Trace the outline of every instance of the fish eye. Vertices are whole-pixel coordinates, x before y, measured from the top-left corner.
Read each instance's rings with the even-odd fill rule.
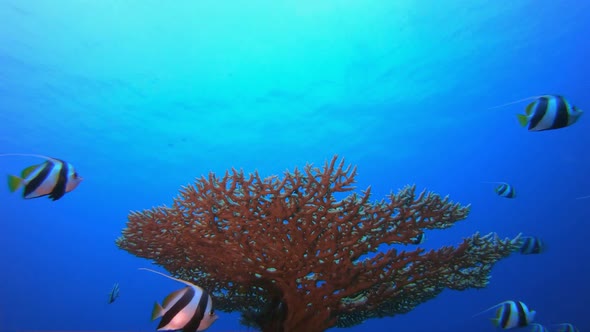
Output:
[[[74,172],[73,176],[74,178],[78,178],[78,173],[76,172]]]

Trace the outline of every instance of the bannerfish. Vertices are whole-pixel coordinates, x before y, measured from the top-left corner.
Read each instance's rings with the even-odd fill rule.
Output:
[[[514,187],[511,185],[507,183],[501,183],[495,188],[495,192],[500,196],[505,198],[509,198],[511,199],[516,197],[516,193]]]
[[[578,330],[573,324],[569,323],[563,323],[559,324],[556,324],[554,325],[559,326],[558,332],[579,332],[579,328]]]
[[[39,155],[19,154],[1,154],[0,156],[31,156],[46,159],[44,163],[27,167],[22,171],[20,176],[8,175],[8,185],[11,192],[14,192],[24,186],[23,197],[29,199],[47,196],[54,201],[59,199],[69,192],[75,189],[83,179],[71,164],[59,159]]]
[[[545,247],[543,241],[539,238],[537,237],[527,236],[522,238],[522,243],[520,249],[520,253],[523,254],[538,254],[543,252]]]
[[[583,111],[572,105],[563,96],[557,95],[546,95],[540,97],[528,105],[525,110],[525,114],[517,114],[518,120],[521,126],[527,127],[529,131],[540,131],[557,129],[566,127],[571,125],[578,121]]]
[[[182,330],[182,332],[190,332],[203,331],[210,327],[218,317],[213,310],[212,298],[207,291],[186,281],[172,277],[150,269],[144,268],[139,269],[152,272],[182,283],[188,286],[175,291],[166,296],[161,306],[157,301],[152,312],[152,320],[162,317],[156,330],[160,331],[171,330]]]
[[[532,325],[531,323],[531,332],[550,332],[548,328],[540,324],[533,323]]]
[[[119,296],[119,284],[117,283],[115,283],[109,293],[108,302],[110,304],[114,302]]]
[[[411,238],[412,244],[414,244],[416,245],[424,243],[425,239],[425,234],[423,233],[421,233],[415,237]]]
[[[493,306],[477,314],[478,315],[486,312],[495,308],[498,308],[495,317],[491,319],[494,325],[503,329],[510,329],[512,328],[529,326],[533,321],[536,313],[534,310],[530,310],[523,302],[508,300]]]
[[[496,194],[502,197],[511,199],[516,197],[516,192],[513,186],[505,182],[500,182],[484,181],[481,183],[490,184],[497,184],[496,188],[493,190],[497,193]]]

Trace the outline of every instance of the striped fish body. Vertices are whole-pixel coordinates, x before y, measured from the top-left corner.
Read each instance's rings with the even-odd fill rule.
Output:
[[[544,244],[542,240],[540,238],[536,237],[532,237],[528,236],[530,237],[523,237],[522,242],[522,244],[520,248],[520,253],[523,254],[540,254],[544,249]]]
[[[531,332],[550,332],[548,328],[540,324],[531,324],[532,327]]]
[[[497,327],[501,327],[503,329],[508,329],[527,326],[532,323],[534,319],[535,311],[530,311],[524,303],[520,301],[506,301],[501,304],[496,313],[496,316],[492,320]]]
[[[110,304],[114,302],[119,296],[119,284],[117,283],[116,282],[113,286],[113,287],[109,293],[108,303]]]
[[[189,332],[204,331],[217,319],[217,315],[213,311],[213,305],[211,297],[208,292],[197,286],[192,285],[178,290],[168,295],[164,300],[161,307],[157,302],[152,313],[152,319],[162,317],[157,328],[158,331],[174,330],[180,330],[184,332]]]
[[[573,324],[567,323],[563,323],[561,324],[557,324],[561,327],[558,330],[558,332],[579,332],[579,328],[578,330]]]
[[[539,98],[527,106],[524,115],[519,113],[518,118],[521,125],[531,131],[540,131],[557,129],[569,126],[577,122],[583,112],[575,106],[571,105],[563,96],[557,95],[547,95]]]
[[[500,196],[506,198],[514,198],[516,197],[516,193],[513,187],[513,186],[510,185],[506,183],[501,184],[495,188],[495,192]]]
[[[420,233],[419,235],[413,238],[411,238],[412,244],[418,245],[424,243],[425,239],[425,235],[424,233]]]
[[[24,187],[23,196],[25,199],[29,199],[47,196],[54,201],[59,199],[69,192],[73,190],[78,186],[82,179],[71,164],[61,160],[55,159],[49,159],[41,164],[28,167],[23,170],[20,177],[12,175],[8,176],[9,189],[13,192],[17,190],[21,187]]]

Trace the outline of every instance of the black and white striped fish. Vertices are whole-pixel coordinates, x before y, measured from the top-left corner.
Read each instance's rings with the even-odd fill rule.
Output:
[[[32,156],[47,159],[44,163],[27,167],[22,171],[20,176],[8,175],[8,185],[11,192],[14,192],[24,186],[23,197],[29,199],[47,196],[54,201],[59,199],[69,192],[75,189],[83,179],[78,174],[75,169],[71,164],[59,159],[38,155],[16,154],[3,154],[2,156],[16,155],[25,156]]]
[[[494,325],[503,329],[510,329],[512,328],[529,326],[533,322],[536,312],[533,310],[529,310],[524,302],[508,300],[493,306],[477,314],[478,315],[486,312],[495,308],[498,308],[495,317],[491,319]]]
[[[579,328],[578,330],[573,324],[569,323],[563,323],[559,324],[556,324],[554,325],[559,326],[558,332],[579,332]]]
[[[501,183],[495,188],[495,192],[500,196],[506,198],[515,198],[516,194],[515,190],[513,186],[507,183]]]
[[[531,323],[531,332],[550,332],[548,328],[540,324],[533,323],[532,325]]]
[[[162,317],[156,330],[160,331],[171,330],[182,330],[182,332],[190,332],[203,331],[210,327],[218,317],[213,310],[212,298],[207,291],[186,281],[172,277],[156,271],[144,268],[139,269],[149,271],[179,282],[183,283],[188,286],[175,291],[166,296],[161,306],[157,301],[152,312],[152,320]]]
[[[114,302],[119,296],[119,292],[120,292],[118,283],[115,283],[109,293],[108,302],[110,304]]]
[[[528,105],[525,110],[525,114],[517,114],[519,123],[524,127],[527,127],[529,131],[540,131],[557,129],[569,126],[575,123],[579,119],[583,112],[575,106],[571,105],[563,96],[557,95],[545,95],[540,97]]]
[[[425,233],[421,233],[415,237],[411,238],[411,242],[416,245],[424,243],[425,239]]]
[[[526,236],[521,239],[522,243],[520,247],[520,253],[523,254],[538,254],[543,252],[545,247],[543,241],[539,238],[538,237]]]

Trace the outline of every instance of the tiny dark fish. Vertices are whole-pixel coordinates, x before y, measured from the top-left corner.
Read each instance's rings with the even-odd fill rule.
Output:
[[[119,284],[117,283],[115,283],[109,293],[108,302],[110,304],[114,302],[119,296]]]
[[[544,242],[539,238],[538,237],[526,236],[521,239],[522,243],[520,249],[520,253],[525,255],[532,254],[539,254],[543,252],[545,248]]]
[[[511,199],[516,197],[516,193],[515,190],[513,186],[507,183],[502,183],[495,188],[495,192],[500,196],[505,198],[509,198]]]
[[[548,328],[540,324],[532,323],[534,324],[530,324],[531,328],[530,332],[550,332]]]
[[[425,239],[425,233],[421,233],[415,237],[411,238],[412,244],[414,244],[416,245],[424,243]]]
[[[563,323],[559,324],[554,324],[560,328],[556,331],[559,332],[579,332],[579,329],[574,326],[573,324],[569,323]]]

